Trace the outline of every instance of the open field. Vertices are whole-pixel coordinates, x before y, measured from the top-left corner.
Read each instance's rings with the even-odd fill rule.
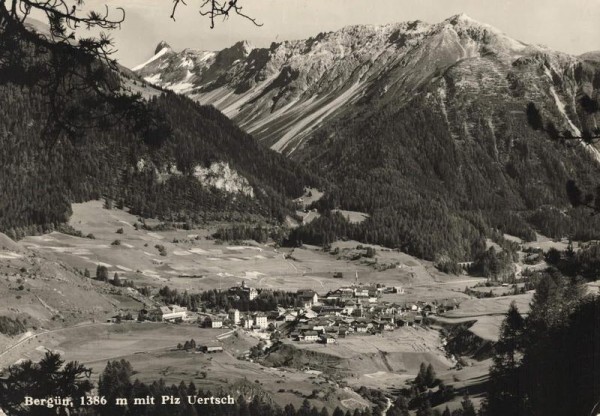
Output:
[[[460,308],[445,313],[444,316],[453,318],[474,317],[483,315],[506,314],[511,303],[514,301],[522,314],[529,312],[529,304],[532,298],[533,292],[520,295],[515,295],[491,298],[475,299],[470,299],[461,303]]]
[[[242,331],[232,333],[227,329],[206,329],[191,325],[179,325],[147,322],[143,323],[102,324],[87,324],[40,334],[28,340],[14,350],[0,356],[0,368],[23,359],[39,360],[49,350],[61,353],[65,360],[79,362],[93,369],[92,378],[95,382],[109,360],[125,359],[131,363],[135,371],[134,377],[149,383],[162,377],[168,383],[179,384],[180,380],[193,381],[197,386],[213,390],[220,387],[226,390],[234,383],[245,380],[258,385],[282,405],[292,403],[297,406],[317,388],[329,394],[325,397],[315,398],[332,409],[346,401],[348,409],[368,405],[357,393],[340,388],[323,377],[305,371],[270,368],[237,358],[258,342],[256,338],[247,335]],[[208,354],[196,353],[177,350],[175,346],[193,338],[198,345],[222,345],[224,353]],[[221,338],[230,332],[230,337]]]
[[[477,320],[470,330],[485,340],[495,340],[502,320],[511,301],[516,301],[522,313],[526,313],[532,294],[484,299],[471,299],[463,290],[486,280],[467,276],[452,276],[440,272],[430,263],[389,248],[352,241],[333,242],[330,253],[309,245],[299,248],[279,248],[250,241],[239,244],[217,244],[210,236],[219,225],[197,230],[148,231],[142,228],[137,218],[122,210],[106,210],[99,201],[74,205],[71,226],[85,235],[92,234],[94,238],[84,238],[58,233],[26,238],[18,243],[0,240],[0,297],[7,300],[0,308],[2,314],[17,317],[27,317],[35,329],[24,335],[0,338],[0,367],[25,359],[39,360],[47,350],[60,351],[65,359],[79,361],[93,368],[96,378],[108,361],[123,358],[131,362],[140,380],[151,381],[161,377],[171,384],[185,380],[210,389],[222,387],[244,379],[267,392],[280,404],[292,403],[298,407],[305,398],[333,409],[337,406],[347,409],[368,404],[350,389],[341,387],[340,381],[352,387],[365,386],[377,389],[397,389],[416,377],[421,362],[432,363],[439,377],[456,387],[480,385],[485,379],[489,363],[475,361],[461,370],[454,369],[455,363],[445,355],[438,330],[422,328],[403,328],[375,336],[354,335],[329,345],[285,342],[298,365],[272,366],[237,359],[258,343],[258,336],[240,331],[221,340],[216,337],[230,330],[209,330],[186,324],[129,323],[107,324],[105,319],[119,312],[136,312],[153,305],[150,299],[137,299],[127,290],[83,277],[83,270],[88,269],[93,278],[97,265],[107,266],[110,276],[118,273],[121,280],[130,280],[137,286],[168,287],[195,293],[208,289],[225,289],[244,280],[250,287],[283,290],[312,289],[323,295],[330,290],[355,283],[357,273],[359,284],[378,283],[402,288],[404,293],[384,294],[381,300],[397,303],[451,299],[460,302],[460,308],[438,318],[442,324]],[[193,338],[199,346],[204,343],[223,345],[224,353],[205,355],[176,350],[174,346]],[[374,259],[361,256],[367,246],[375,249]],[[334,273],[343,273],[343,278],[334,278]],[[165,256],[156,246],[164,246]],[[146,221],[157,226],[157,221]]]
[[[380,389],[388,389],[402,387],[406,381],[414,379],[419,371],[419,367],[422,362],[431,363],[437,371],[446,371],[455,364],[445,356],[438,331],[425,328],[414,328],[406,327],[390,332],[386,332],[381,335],[353,335],[342,339],[338,339],[335,344],[325,345],[321,344],[292,342],[291,345],[300,350],[318,353],[317,358],[310,358],[317,370],[320,356],[336,357],[335,365],[344,373],[349,384],[357,387],[363,385]]]
[[[315,188],[305,188],[304,195],[296,200],[304,209],[313,203],[319,200],[323,197],[324,193]]]
[[[143,351],[158,350],[173,348],[180,342],[194,338],[198,343],[215,341],[217,335],[224,333],[226,330],[201,329],[192,325],[177,325],[145,322],[143,323],[124,323],[120,324],[98,323],[86,323],[75,326],[40,333],[9,353],[0,357],[0,364],[6,365],[23,358],[38,360],[47,350],[58,351],[68,360],[75,360],[87,364],[92,364],[135,354]]]
[[[567,239],[563,239],[559,241],[554,240],[537,233],[536,236],[536,241],[530,242],[524,242],[523,245],[524,248],[539,248],[545,251],[549,250],[550,248],[554,248],[558,250],[563,251],[567,249],[569,241]],[[579,243],[575,241],[573,244],[574,249],[577,249],[579,247]]]
[[[19,319],[24,322],[27,329],[33,332],[56,329],[83,322],[96,320],[103,321],[120,309],[140,309],[144,305],[127,296],[120,294],[105,284],[86,278],[67,263],[62,262],[53,255],[28,249],[22,245],[13,243],[9,250],[5,243],[0,262],[0,315],[13,319]],[[0,353],[18,340],[19,336],[11,338],[0,336]]]
[[[361,223],[366,220],[370,216],[367,214],[362,212],[345,210],[340,210],[338,209],[333,211],[339,213],[351,223],[358,224],[356,223]]]
[[[311,288],[323,294],[329,290],[354,281],[354,276],[357,271],[360,283],[378,282],[390,286],[402,286],[407,288],[407,293],[415,295],[450,297],[461,295],[453,293],[464,288],[465,284],[481,280],[451,277],[438,272],[432,264],[397,251],[375,246],[377,262],[397,265],[389,270],[379,271],[364,261],[343,259],[324,252],[320,248],[308,246],[301,249],[278,249],[268,245],[260,245],[250,242],[237,246],[226,244],[219,245],[207,238],[211,230],[194,230],[150,231],[133,228],[138,219],[124,211],[103,209],[100,200],[73,205],[73,214],[70,224],[85,235],[93,233],[94,239],[76,237],[55,232],[47,235],[25,238],[19,245],[61,261],[79,270],[88,269],[94,276],[96,265],[105,265],[109,270],[109,276],[118,273],[121,279],[129,279],[137,285],[160,287],[167,285],[171,287],[192,292],[215,288],[225,288],[238,284],[244,279],[252,287],[293,290]],[[334,247],[358,246],[357,242],[336,242]],[[333,279],[334,272],[342,272],[345,279]],[[166,248],[166,256],[160,255],[157,244]],[[120,245],[111,245],[115,240],[119,240]],[[122,228],[122,234],[116,231]]]
[[[438,316],[434,319],[440,323],[453,324],[464,322],[477,321],[470,329],[471,332],[485,340],[497,341],[499,333],[500,326],[505,317],[511,303],[514,301],[521,314],[527,314],[533,293],[530,292],[522,295],[515,295],[492,298],[474,299],[469,299],[462,302],[459,309],[446,312],[443,316]]]

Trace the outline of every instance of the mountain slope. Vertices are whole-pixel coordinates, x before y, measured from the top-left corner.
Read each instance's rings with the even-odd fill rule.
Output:
[[[574,65],[576,59],[544,48],[515,41],[493,27],[476,22],[465,15],[456,15],[438,24],[433,25],[418,21],[378,26],[351,26],[336,32],[324,33],[306,40],[273,43],[270,48],[252,48],[244,41],[217,53],[187,49],[177,54],[165,43],[160,44],[151,60],[135,68],[135,72],[150,82],[189,96],[202,103],[214,105],[239,124],[244,129],[276,150],[289,154],[299,148],[315,129],[338,116],[352,110],[357,102],[379,96],[404,98],[399,104],[407,103],[418,90],[433,81],[442,73],[462,61],[482,62],[482,70],[495,72],[500,76],[507,76],[514,61],[542,55],[548,56],[553,65],[562,65],[571,60]],[[571,101],[573,97],[568,95],[566,102]]]
[[[599,238],[599,221],[569,207],[564,188],[567,179],[576,179],[583,187],[592,188],[600,172],[596,147],[580,145],[575,141],[566,147],[529,128],[525,114],[527,104],[534,101],[547,121],[575,136],[598,125],[598,120],[583,111],[579,100],[585,95],[598,100],[600,84],[600,66],[596,62],[513,40],[497,29],[458,14],[438,24],[411,22],[380,26],[354,26],[303,41],[286,42],[251,50],[244,44],[237,44],[230,68],[215,64],[221,52],[208,55],[194,50],[195,56],[208,57],[198,66],[191,63],[182,92],[199,101],[213,104],[265,143],[312,168],[322,170],[335,185],[317,205],[324,211],[339,208],[369,213],[369,220],[355,226],[336,216],[327,216],[293,232],[291,242],[329,243],[335,237],[346,236],[399,248],[425,258],[472,259],[485,245],[480,242],[486,236],[498,235],[497,229],[529,239],[535,239],[535,230],[554,237]],[[169,49],[162,56],[136,69],[139,75],[166,88],[178,89],[181,78],[174,69],[183,65],[184,56]]]
[[[261,145],[212,107],[204,107],[184,97],[150,88],[133,73],[124,70],[120,75],[122,86],[148,98],[143,107],[148,117],[148,131],[143,135],[114,116],[106,116],[101,126],[85,128],[70,140],[63,139],[52,145],[42,134],[50,111],[47,99],[37,87],[18,86],[5,82],[0,85],[0,105],[4,110],[4,116],[0,122],[0,137],[2,144],[0,155],[0,228],[14,238],[51,229],[68,220],[71,203],[104,197],[130,208],[132,213],[174,221],[200,223],[210,220],[241,220],[280,221],[294,210],[292,200],[303,194],[304,187],[316,184],[319,180],[303,168]]]

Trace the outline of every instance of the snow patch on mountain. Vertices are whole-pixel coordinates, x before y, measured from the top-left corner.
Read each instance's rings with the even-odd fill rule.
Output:
[[[156,73],[155,75],[149,76],[144,78],[145,81],[151,84],[159,84],[161,79],[162,75],[161,73]]]
[[[180,83],[167,84],[166,88],[167,88],[179,94],[181,94],[185,93],[190,90],[194,87],[194,84],[187,82],[178,82]]]
[[[153,56],[147,61],[131,69],[134,71],[137,71],[141,69],[151,63],[157,60],[170,51],[170,48],[166,47],[161,49],[158,53]]]
[[[574,134],[577,130],[577,115],[569,110],[576,105],[574,83],[559,86],[560,78],[571,78],[578,59],[540,46],[530,45],[511,38],[492,26],[478,22],[461,13],[436,24],[415,21],[380,25],[353,25],[334,32],[321,33],[308,39],[273,43],[268,48],[255,48],[243,41],[215,53],[192,49],[175,52],[165,43],[159,44],[156,50],[163,55],[135,68],[138,74],[149,82],[188,96],[202,104],[215,106],[242,128],[273,149],[288,154],[297,151],[301,155],[304,142],[323,126],[367,108],[382,108],[390,104],[399,107],[410,104],[412,99],[425,91],[434,91],[435,103],[448,123],[452,137],[474,128],[473,120],[465,121],[469,114],[464,108],[470,97],[482,95],[490,98],[489,103],[515,101],[514,106],[522,106],[520,97],[534,97],[556,106]],[[539,80],[545,65],[550,79]],[[457,127],[458,119],[467,128]]]
[[[557,108],[567,123],[572,133],[576,136],[581,136],[581,132],[578,127],[574,125],[574,124],[567,114],[565,105],[557,94],[556,90],[552,84],[549,88],[550,93],[553,98]],[[545,65],[544,70],[545,75],[549,78],[550,81],[553,81],[552,73],[550,69]],[[554,68],[552,68],[555,72]]]
[[[553,86],[550,86],[550,92],[554,100],[559,111],[564,118],[567,122],[572,133],[576,136],[581,136],[581,131],[576,127],[568,116],[566,112],[566,106],[561,100]]]

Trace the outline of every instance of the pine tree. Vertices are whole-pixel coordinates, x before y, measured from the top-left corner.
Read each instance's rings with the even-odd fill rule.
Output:
[[[131,384],[131,378],[133,371],[131,364],[127,361],[123,359],[119,361],[109,361],[99,379],[98,386],[98,394],[106,397],[108,402],[106,406],[101,406],[99,410],[101,415],[125,415],[127,408],[115,405],[116,398],[125,397]]]
[[[76,362],[64,363],[59,354],[47,352],[40,362],[36,363],[29,360],[21,362],[10,367],[10,371],[5,374],[0,385],[0,407],[10,415],[41,414],[44,409],[35,410],[24,406],[25,397],[35,395],[47,397],[59,396],[63,398],[72,398],[75,407],[74,411],[79,411],[80,402],[77,397],[84,396],[92,391],[93,385],[89,379],[91,370]]]
[[[416,413],[416,416],[433,416],[433,411],[431,405],[431,404],[428,398],[425,398],[421,403]]]
[[[476,412],[473,404],[469,397],[468,393],[466,391],[461,402],[461,403],[463,411],[463,416],[476,416]]]
[[[415,379],[415,385],[420,389],[425,389],[426,387],[426,381],[427,365],[423,361],[420,365],[419,373]]]
[[[107,267],[102,265],[98,265],[96,271],[96,279],[102,281],[107,282],[108,280],[109,274],[108,276],[108,271]]]
[[[396,409],[395,410],[394,416],[409,416],[410,414],[407,400],[402,394],[397,397],[392,408],[392,409]]]
[[[501,326],[500,336],[495,348],[488,386],[488,394],[483,406],[490,415],[500,415],[509,414],[517,416],[525,415],[525,408],[524,395],[520,388],[519,378],[520,374],[518,355],[521,348],[521,335],[524,328],[524,321],[513,301]]]
[[[425,375],[424,378],[424,382],[427,387],[433,387],[435,383],[436,378],[436,374],[431,363],[429,363],[426,369]]]

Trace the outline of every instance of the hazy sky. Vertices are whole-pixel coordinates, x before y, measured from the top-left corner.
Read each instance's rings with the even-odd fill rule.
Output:
[[[87,7],[103,8],[106,3],[109,7],[123,6],[128,16],[121,29],[111,32],[119,50],[116,56],[123,65],[132,67],[151,57],[157,43],[165,39],[176,51],[187,47],[209,50],[217,50],[241,40],[247,40],[255,46],[267,46],[273,41],[308,38],[321,32],[335,30],[350,24],[380,24],[419,19],[431,23],[437,23],[452,15],[463,12],[476,20],[493,25],[512,37],[527,43],[544,44],[554,49],[574,54],[600,49],[600,0],[364,0],[238,0],[246,13],[255,17],[262,23],[264,27],[256,27],[243,19],[234,17],[224,22],[218,21],[216,27],[211,30],[207,19],[200,16],[197,11],[202,0],[187,0],[188,5],[179,9],[176,23],[169,19],[172,4],[172,0],[86,0]]]

